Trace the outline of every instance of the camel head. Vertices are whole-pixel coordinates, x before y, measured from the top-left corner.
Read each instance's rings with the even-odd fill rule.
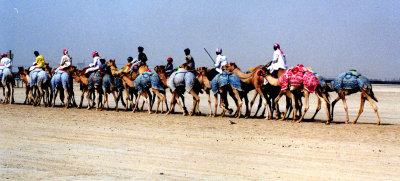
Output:
[[[109,67],[117,67],[115,61],[115,59],[110,59],[110,60],[106,62],[106,65]]]
[[[197,70],[199,73],[199,75],[206,73],[208,69],[206,68],[208,67],[198,67]]]
[[[157,74],[161,73],[165,73],[165,66],[163,65],[159,65],[154,68],[154,69]]]
[[[18,67],[18,74],[25,74],[25,71],[23,67]]]
[[[232,63],[229,63],[223,66],[222,69],[223,70],[225,70],[231,72],[235,69],[238,68],[235,62],[230,62]]]

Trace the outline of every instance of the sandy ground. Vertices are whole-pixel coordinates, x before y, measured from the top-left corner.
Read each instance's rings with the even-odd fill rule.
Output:
[[[400,86],[374,85],[374,92],[379,100],[377,104],[383,125],[376,127],[376,116],[368,102],[358,124],[352,125],[343,124],[345,116],[342,103],[336,105],[334,122],[330,126],[322,123],[325,119],[325,110],[321,110],[315,122],[307,121],[299,124],[288,121],[281,121],[258,119],[210,118],[206,116],[185,117],[179,114],[171,115],[107,111],[98,112],[93,110],[35,107],[20,104],[8,105],[0,105],[1,114],[0,121],[0,180],[175,180],[396,180],[400,178],[400,111],[398,107],[400,100]],[[357,114],[359,106],[359,94],[348,97],[350,120],[354,119]],[[310,119],[316,106],[316,98],[313,94],[311,98],[311,108],[305,118]],[[15,96],[17,103],[23,102],[23,89],[17,87]],[[204,114],[208,112],[205,96],[201,96],[201,110]],[[191,97],[186,104],[191,107]],[[335,95],[331,94],[333,100]]]

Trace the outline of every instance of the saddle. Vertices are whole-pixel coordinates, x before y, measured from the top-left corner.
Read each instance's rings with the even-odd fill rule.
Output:
[[[318,79],[313,73],[306,69],[303,65],[299,64],[297,66],[289,69],[278,79],[282,90],[288,89],[290,85],[291,86],[294,86],[303,85],[305,89],[306,89],[310,92],[313,93],[317,87],[320,83]]]

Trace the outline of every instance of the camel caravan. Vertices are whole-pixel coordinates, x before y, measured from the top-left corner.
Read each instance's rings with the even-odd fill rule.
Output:
[[[377,116],[377,125],[381,124],[376,103],[377,99],[374,95],[370,81],[355,70],[351,70],[340,74],[329,83],[322,76],[311,69],[299,64],[287,69],[285,55],[278,44],[274,44],[273,60],[267,64],[257,66],[250,71],[244,72],[233,62],[228,62],[221,49],[216,50],[216,59],[214,67],[210,68],[204,67],[195,68],[194,61],[189,49],[185,49],[186,63],[174,68],[172,64],[172,57],[168,58],[168,64],[155,66],[154,70],[150,70],[146,63],[147,58],[143,51],[143,46],[138,48],[139,56],[135,59],[129,56],[124,67],[118,68],[114,59],[107,60],[100,57],[98,52],[92,52],[93,63],[80,70],[71,64],[71,58],[64,48],[60,64],[56,68],[52,69],[39,52],[35,51],[36,61],[29,68],[18,67],[18,75],[25,85],[25,99],[23,103],[38,106],[42,103],[46,107],[62,106],[66,109],[74,107],[83,108],[83,102],[86,98],[87,109],[95,108],[98,112],[104,109],[110,110],[108,94],[112,94],[115,104],[115,111],[119,111],[118,105],[120,100],[125,111],[143,111],[146,104],[148,113],[170,114],[175,112],[175,107],[177,103],[184,116],[202,115],[199,108],[200,100],[199,95],[205,93],[208,98],[208,116],[213,117],[219,116],[223,117],[227,114],[231,114],[236,118],[265,117],[265,119],[272,119],[287,120],[290,116],[293,121],[299,123],[303,121],[309,108],[310,94],[315,94],[318,101],[317,108],[311,118],[312,121],[323,106],[326,113],[326,124],[330,124],[333,120],[334,106],[341,98],[346,114],[345,124],[349,122],[348,109],[345,96],[356,93],[361,91],[361,102],[357,118],[351,123],[355,124],[363,111],[366,99],[370,102]],[[3,87],[3,104],[14,104],[14,76],[11,71],[12,60],[8,58],[6,54],[1,54],[0,69],[1,86]],[[78,83],[81,93],[80,102],[76,105],[73,86],[74,82]],[[185,103],[184,94],[190,94],[193,98],[193,104],[189,113]],[[279,111],[279,100],[283,97],[285,98],[286,108],[284,112]],[[258,96],[260,100],[256,112],[252,116],[252,108]],[[329,92],[335,92],[339,95],[331,103]],[[228,96],[233,99],[235,110],[229,107]],[[249,102],[248,94],[254,89],[254,95]],[[172,96],[168,102],[166,94],[168,90]],[[56,105],[57,96],[62,105]],[[245,114],[242,116],[242,107],[245,107]],[[218,106],[223,111],[218,115]],[[157,97],[157,107],[153,106]],[[212,96],[214,100],[214,107],[212,103]]]

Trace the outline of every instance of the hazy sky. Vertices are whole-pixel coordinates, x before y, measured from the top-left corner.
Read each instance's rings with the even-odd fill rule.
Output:
[[[102,1],[63,1],[1,0],[0,19],[0,52],[5,52],[10,49],[14,52],[14,70],[18,66],[29,66],[34,60],[33,51],[38,50],[55,67],[55,62],[59,62],[64,48],[68,49],[75,63],[84,61],[86,65],[92,61],[91,52],[97,50],[102,57],[116,59],[119,66],[124,65],[128,56],[137,57],[137,46],[143,46],[149,59],[148,64],[152,65],[165,64],[168,57],[173,57],[175,65],[183,64],[184,60],[184,48],[190,48],[197,66],[211,66],[212,62],[202,48],[207,48],[215,59],[215,48],[220,47],[229,60],[237,63],[242,70],[266,63],[272,59],[273,43],[278,42],[287,56],[288,65],[293,66],[300,63],[313,69],[326,77],[333,77],[344,71],[354,68],[371,79],[400,79],[400,57],[400,0],[371,1],[367,0],[359,1],[340,0],[330,1],[315,0],[299,1],[288,0],[260,1],[239,0],[235,1],[204,0],[198,1],[153,1],[149,0],[133,1],[112,0]]]

